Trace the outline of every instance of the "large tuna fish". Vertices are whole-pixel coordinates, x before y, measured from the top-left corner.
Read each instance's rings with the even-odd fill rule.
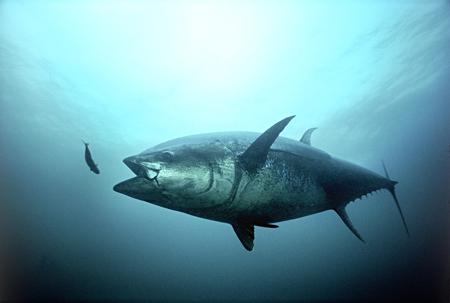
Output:
[[[311,146],[310,139],[313,129],[307,130],[300,141],[279,137],[280,132],[284,129],[294,116],[279,121],[262,134],[246,132],[234,132],[214,133],[190,136],[176,139],[160,144],[137,155],[126,158],[123,162],[137,175],[114,186],[114,191],[167,208],[187,213],[199,217],[231,224],[243,246],[248,250],[253,250],[254,226],[269,227],[278,227],[272,223],[302,217],[328,210],[334,210],[353,233],[362,241],[364,241],[352,224],[346,213],[345,208],[348,203],[369,193],[385,188],[393,195],[407,232],[408,230],[394,190],[396,182],[389,179],[387,172],[385,177],[359,166],[332,157],[327,153]]]

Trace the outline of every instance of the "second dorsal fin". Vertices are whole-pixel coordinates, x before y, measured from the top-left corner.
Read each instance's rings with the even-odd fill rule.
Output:
[[[287,125],[295,116],[290,116],[276,123],[259,136],[242,154],[238,156],[239,163],[242,169],[243,169],[249,173],[254,173],[265,164],[269,150],[271,146],[281,132]]]
[[[318,128],[316,127],[312,127],[314,128],[310,128],[305,131],[301,139],[300,138],[300,142],[305,143],[303,144],[311,145],[311,134],[314,133],[312,132]]]
[[[339,207],[334,209],[335,211],[340,217],[345,224],[356,237],[360,240],[365,243],[364,239],[363,239],[359,233],[353,225],[351,221],[346,212],[345,207]]]

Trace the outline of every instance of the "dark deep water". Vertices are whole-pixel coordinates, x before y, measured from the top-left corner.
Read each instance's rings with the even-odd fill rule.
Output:
[[[108,3],[100,1],[0,1],[0,241],[0,299],[131,300],[171,301],[315,301],[396,300],[449,302],[450,285],[449,266],[450,54],[450,2],[444,1],[388,3],[379,1],[363,4],[355,2],[263,2],[145,1]],[[264,131],[269,125],[292,113],[297,115],[282,135],[298,139],[307,127],[320,127],[313,135],[312,145],[382,174],[381,159],[385,161],[392,178],[400,182],[396,189],[412,236],[407,238],[393,201],[386,191],[352,203],[348,208],[350,218],[368,243],[359,242],[332,211],[280,223],[278,230],[257,228],[254,252],[244,251],[230,226],[158,207],[111,191],[114,184],[132,176],[122,159],[163,141],[190,134],[232,130]],[[82,139],[88,142],[102,174],[92,175],[85,163]]]

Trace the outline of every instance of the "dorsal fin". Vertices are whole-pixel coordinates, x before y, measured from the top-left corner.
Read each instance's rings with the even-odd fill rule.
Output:
[[[311,134],[314,133],[312,132],[318,128],[316,127],[312,127],[314,128],[310,128],[305,131],[301,139],[300,138],[300,142],[305,143],[303,144],[311,145]]]
[[[257,170],[263,166],[267,158],[268,153],[271,146],[281,132],[287,125],[295,116],[290,116],[278,122],[272,126],[259,136],[242,154],[238,156],[239,163],[242,169],[243,169],[250,173],[256,173]]]
[[[251,252],[254,246],[253,240],[254,242],[254,225],[239,222],[237,223],[232,224],[232,226],[235,232],[245,249]]]
[[[359,233],[353,225],[351,221],[346,212],[345,207],[338,207],[334,209],[335,211],[339,216],[345,224],[356,237],[360,240],[365,243],[364,239],[363,239]]]

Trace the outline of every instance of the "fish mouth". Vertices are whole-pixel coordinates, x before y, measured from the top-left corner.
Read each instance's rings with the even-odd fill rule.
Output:
[[[158,187],[159,183],[157,177],[158,177],[161,170],[161,168],[159,164],[152,163],[146,162],[138,162],[135,156],[130,156],[132,157],[124,158],[123,162],[137,177],[141,177],[155,182]]]
[[[123,160],[123,163],[128,167],[129,167],[132,172],[137,176],[141,175],[142,173],[142,165],[137,162],[134,156],[130,157],[128,157]]]
[[[131,197],[140,199],[145,200],[142,196],[146,191],[150,191],[154,193],[159,193],[159,188],[155,184],[155,183],[151,181],[146,178],[138,176],[125,180],[113,186],[114,191]]]
[[[123,181],[115,185],[114,185],[113,189],[114,191],[119,193],[126,194],[127,192],[127,188],[126,186],[129,181],[130,180],[126,180],[124,181]]]

